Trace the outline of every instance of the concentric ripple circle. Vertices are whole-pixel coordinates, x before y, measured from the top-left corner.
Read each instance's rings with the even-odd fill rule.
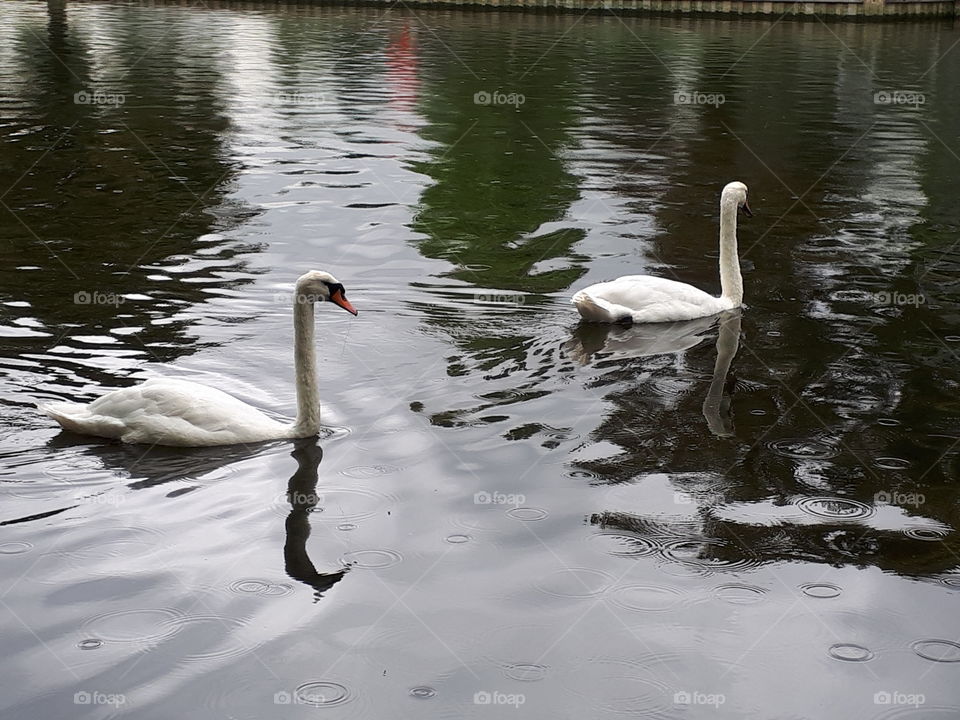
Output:
[[[836,584],[821,582],[814,582],[810,583],[804,583],[799,586],[804,594],[810,597],[818,599],[829,599],[837,597],[842,593],[842,588]]]
[[[504,666],[504,674],[511,679],[524,682],[533,682],[542,680],[546,675],[549,668],[545,665],[534,663],[511,663]]]
[[[828,654],[835,659],[847,662],[866,662],[874,658],[875,654],[867,648],[853,643],[838,643],[831,646],[828,651]]]
[[[833,458],[839,454],[839,450],[832,445],[818,440],[801,438],[786,438],[768,442],[768,447],[779,455],[793,459],[822,460]]]
[[[571,568],[569,569],[559,570],[548,575],[536,584],[537,589],[554,596],[568,598],[584,598],[599,595],[613,584],[613,578],[606,573],[588,568]]]
[[[25,553],[32,549],[33,545],[27,542],[21,541],[14,541],[0,544],[0,555],[9,555]]]
[[[931,542],[939,541],[951,534],[946,529],[935,527],[913,526],[909,526],[903,529],[903,533],[907,536],[913,539]]]
[[[542,520],[548,516],[548,511],[540,508],[532,507],[519,506],[507,510],[505,514],[514,519],[529,522]]]
[[[729,603],[745,605],[760,602],[767,591],[766,589],[758,586],[738,583],[728,583],[719,586],[714,589],[714,593],[716,597]]]
[[[165,608],[148,608],[110,612],[92,618],[84,623],[83,628],[91,635],[104,641],[124,643],[152,643],[178,632],[179,627],[174,623],[182,617],[178,612]]]
[[[328,707],[341,705],[350,701],[354,697],[350,690],[342,684],[330,681],[312,681],[299,686],[294,692],[296,700],[301,703],[318,707]]]
[[[661,612],[670,610],[678,606],[683,600],[684,594],[679,589],[667,586],[635,584],[617,588],[611,595],[612,602],[618,606],[628,610],[646,612]]]
[[[960,643],[951,640],[939,639],[925,639],[914,642],[911,646],[912,650],[918,655],[923,658],[934,662],[947,663],[951,663],[960,662]]]
[[[870,506],[862,502],[845,498],[831,497],[804,497],[796,502],[796,506],[806,513],[821,518],[847,520],[870,517],[874,511]]]
[[[645,556],[655,553],[661,546],[654,541],[641,536],[615,532],[599,532],[590,536],[590,541],[601,545],[604,552],[611,556],[628,558]]]
[[[386,549],[370,549],[347,552],[340,557],[340,563],[345,567],[350,567],[370,569],[381,569],[393,566],[401,562],[403,558],[401,554],[395,551]]]
[[[229,588],[234,592],[250,594],[260,594],[266,591],[270,583],[261,580],[253,579],[243,579],[230,584]]]
[[[875,459],[874,464],[881,469],[892,470],[904,470],[911,467],[911,462],[904,459],[893,457],[880,457]]]
[[[699,539],[695,540],[680,540],[667,543],[661,550],[662,556],[677,563],[703,571],[715,571],[744,570],[756,567],[760,564],[760,559],[747,549],[740,547],[735,548],[740,557],[734,558],[719,557],[719,553],[730,547],[730,543],[719,539]]]
[[[362,520],[373,516],[379,512],[388,508],[392,503],[392,499],[385,494],[361,488],[326,488],[322,490],[318,488],[317,492],[318,500],[317,505],[312,509],[317,520],[341,523]]]

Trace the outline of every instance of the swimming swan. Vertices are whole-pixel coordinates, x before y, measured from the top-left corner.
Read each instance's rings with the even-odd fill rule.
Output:
[[[304,274],[297,281],[293,307],[295,335],[294,347],[298,412],[295,422],[288,424],[276,421],[255,408],[218,389],[185,380],[163,378],[151,379],[139,385],[111,392],[86,405],[67,402],[55,402],[41,405],[40,409],[60,424],[64,429],[83,434],[119,439],[124,442],[186,447],[227,445],[316,435],[320,427],[320,413],[317,382],[314,331],[314,305],[316,301],[331,301],[353,314],[358,314],[346,297],[343,286],[329,273],[314,270]]]
[[[612,281],[595,284],[577,292],[571,299],[582,318],[589,322],[617,323],[622,322],[649,323],[683,321],[712,315],[741,306],[743,293],[742,280],[737,252],[736,222],[737,209],[742,208],[747,215],[753,217],[747,202],[747,188],[742,182],[730,182],[722,191],[720,203],[720,255],[719,262],[722,293],[720,297],[715,297],[691,285],[664,278],[646,275],[623,276]]]

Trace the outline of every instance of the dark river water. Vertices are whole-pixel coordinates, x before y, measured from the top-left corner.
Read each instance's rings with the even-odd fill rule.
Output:
[[[0,438],[0,714],[4,719],[337,718],[960,718],[960,368],[960,30],[954,25],[595,17],[333,8],[70,2],[66,10],[33,1],[0,5],[0,379],[4,412]],[[62,433],[34,405],[53,398],[82,401],[153,376],[177,376],[215,385],[278,417],[295,414],[290,296],[295,277],[314,267],[337,275],[360,316],[325,305],[317,314],[324,434],[317,440],[193,450],[125,446]],[[643,271],[681,279],[717,293],[718,192],[731,179],[747,183],[754,217],[739,224],[746,306],[742,312],[679,325],[614,328],[580,326],[568,296],[590,283]]]

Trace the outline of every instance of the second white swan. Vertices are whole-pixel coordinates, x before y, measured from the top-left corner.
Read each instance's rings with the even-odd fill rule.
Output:
[[[298,415],[292,424],[282,423],[221,390],[189,381],[169,378],[151,379],[139,385],[107,393],[88,405],[66,402],[52,402],[39,407],[66,430],[88,435],[118,439],[124,442],[187,447],[226,445],[316,435],[320,428],[320,413],[317,382],[314,331],[314,305],[316,301],[330,301],[356,316],[357,312],[346,298],[343,286],[329,273],[313,270],[298,278],[294,300],[294,346]]]
[[[572,301],[582,318],[589,322],[616,323],[623,322],[646,323],[686,321],[711,315],[742,306],[743,286],[738,256],[736,228],[738,208],[742,208],[748,216],[752,216],[747,200],[747,188],[743,183],[734,181],[723,187],[720,203],[720,265],[721,297],[713,296],[691,285],[660,277],[645,275],[624,276],[611,281],[594,284],[574,294]]]

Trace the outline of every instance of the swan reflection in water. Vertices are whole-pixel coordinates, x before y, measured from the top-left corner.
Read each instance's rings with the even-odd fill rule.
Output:
[[[312,437],[295,441],[292,456],[297,462],[298,466],[288,483],[287,496],[291,509],[286,520],[286,539],[284,547],[285,570],[289,577],[312,587],[317,600],[345,576],[347,569],[326,573],[317,571],[307,552],[306,544],[311,532],[309,516],[318,501],[316,490],[318,479],[318,468],[323,453],[317,439]]]
[[[226,467],[276,447],[275,443],[207,448],[170,448],[158,446],[144,452],[142,448],[113,441],[90,442],[89,437],[60,432],[47,443],[47,448],[57,456],[69,458],[79,453],[95,456],[106,471],[127,476],[126,491],[133,491],[176,482],[178,486],[166,494],[168,498],[178,497],[205,487],[202,479],[223,471]],[[297,468],[288,481],[287,492],[290,510],[285,522],[284,565],[288,576],[313,588],[317,600],[345,576],[346,569],[326,573],[317,571],[307,552],[306,544],[310,534],[310,512],[317,504],[318,469],[323,454],[317,436],[293,441],[292,457],[297,461]],[[72,497],[73,501],[26,515],[0,518],[0,526],[28,523],[53,517],[82,506]],[[110,490],[94,490],[89,497],[105,493]],[[86,503],[85,508],[96,507]]]
[[[735,309],[716,315],[683,322],[629,325],[581,323],[576,327],[571,338],[563,346],[565,353],[580,365],[586,365],[595,359],[614,359],[647,357],[666,354],[679,354],[697,345],[706,339],[715,323],[719,324],[716,346],[717,354],[712,380],[701,410],[711,432],[718,437],[731,437],[734,433],[733,419],[730,407],[733,379],[728,379],[732,362],[738,351],[741,328],[741,309]]]

